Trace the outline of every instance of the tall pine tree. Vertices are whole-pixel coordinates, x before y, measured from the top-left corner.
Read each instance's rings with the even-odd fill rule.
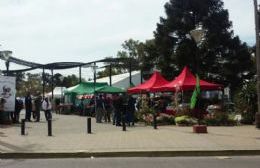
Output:
[[[161,17],[156,30],[154,33],[155,37],[155,43],[158,51],[158,66],[162,71],[163,74],[169,79],[171,79],[177,75],[185,65],[188,65],[192,70],[194,72],[198,71],[200,77],[206,79],[228,85],[235,89],[245,78],[249,78],[248,73],[251,69],[252,63],[251,56],[248,50],[248,46],[240,41],[239,37],[233,35],[232,24],[229,20],[229,15],[227,10],[223,8],[224,6],[222,0],[170,0],[165,6],[166,18]],[[204,31],[204,38],[199,45],[191,36],[191,31],[200,25]]]

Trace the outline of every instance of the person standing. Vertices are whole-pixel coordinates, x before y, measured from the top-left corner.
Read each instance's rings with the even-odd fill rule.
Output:
[[[15,100],[15,123],[19,123],[20,113],[23,108],[23,101],[19,98],[17,97]]]
[[[45,114],[46,121],[51,120],[52,119],[51,108],[52,110],[51,102],[49,101],[47,97],[45,98],[44,99],[42,103],[42,108]]]
[[[121,112],[123,108],[123,100],[122,96],[120,96],[116,94],[113,101],[114,111],[115,122],[116,126],[121,126],[122,117]]]
[[[131,123],[132,126],[134,126],[135,112],[135,102],[136,102],[134,98],[133,98],[131,94],[128,99],[127,109],[127,113],[126,115],[128,125],[129,127]]]
[[[35,100],[34,102],[35,106],[35,118],[36,120],[34,121],[39,122],[40,120],[40,112],[42,101],[41,103],[42,99],[40,95],[38,95]]]
[[[25,108],[26,112],[25,115],[25,120],[31,122],[31,118],[32,108],[32,99],[30,93],[31,92],[28,92],[25,98]]]
[[[99,95],[98,99],[96,101],[96,121],[97,123],[101,123],[102,122],[102,118],[105,108],[104,103],[104,99],[103,101],[102,95]]]
[[[104,118],[105,122],[111,122],[111,118],[112,108],[112,103],[110,102],[112,102],[111,98],[105,95],[104,98],[105,109]]]

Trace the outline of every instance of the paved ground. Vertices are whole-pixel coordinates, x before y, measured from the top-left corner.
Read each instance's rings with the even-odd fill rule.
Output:
[[[80,168],[141,168],[259,168],[260,162],[260,156],[232,156],[228,157],[152,157],[148,157],[114,158],[79,158],[43,159],[8,159],[0,160],[0,167],[3,168],[61,168],[73,168],[71,167]]]
[[[47,136],[47,123],[41,114],[42,118],[40,123],[34,122],[26,122],[26,135],[21,137],[21,130],[19,125],[0,126],[0,154],[7,153],[58,153],[89,152],[120,152],[143,151],[210,151],[233,150],[260,150],[260,131],[253,126],[221,127],[208,127],[208,134],[198,134],[192,133],[192,127],[164,126],[159,126],[157,130],[154,130],[151,126],[147,126],[140,124],[133,127],[127,127],[127,131],[122,131],[122,127],[116,127],[111,124],[105,123],[96,124],[94,118],[92,118],[92,130],[93,134],[87,134],[86,127],[87,124],[86,117],[82,117],[73,115],[53,115],[53,136],[51,137]]]

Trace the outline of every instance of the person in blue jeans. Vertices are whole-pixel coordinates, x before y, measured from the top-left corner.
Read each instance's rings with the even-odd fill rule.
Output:
[[[51,110],[52,108],[51,102],[49,101],[47,97],[46,97],[42,103],[42,108],[45,114],[46,121],[53,119],[52,118]]]

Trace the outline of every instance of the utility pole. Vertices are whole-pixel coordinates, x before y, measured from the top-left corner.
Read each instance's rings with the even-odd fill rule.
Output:
[[[258,4],[257,0],[254,0],[254,6],[255,20],[255,24],[256,40],[256,52],[255,56],[256,58],[257,78],[257,98],[258,96],[257,102],[258,106],[258,110],[256,114],[255,119],[256,127],[259,128],[260,128],[260,62],[259,53],[260,49],[259,33],[259,11]]]

